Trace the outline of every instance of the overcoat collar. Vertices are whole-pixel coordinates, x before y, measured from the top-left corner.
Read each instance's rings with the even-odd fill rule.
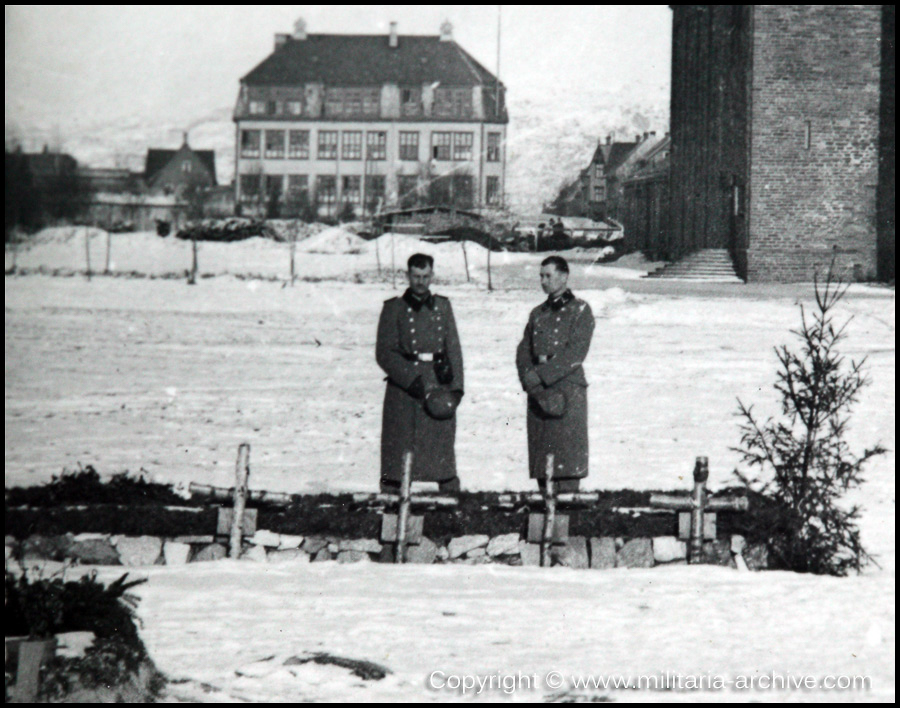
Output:
[[[418,312],[424,304],[430,309],[434,310],[434,295],[429,291],[424,298],[420,298],[413,293],[411,289],[408,288],[403,295],[403,300],[414,310]]]
[[[562,294],[557,297],[548,297],[546,304],[549,308],[555,311],[561,310],[563,307],[574,299],[574,295],[570,289],[566,289]]]

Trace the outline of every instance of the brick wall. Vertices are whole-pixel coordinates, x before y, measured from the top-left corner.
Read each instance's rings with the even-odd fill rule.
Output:
[[[753,5],[753,47],[752,64],[749,209],[749,236],[746,267],[749,281],[808,281],[836,256],[840,268],[857,280],[876,276],[876,193],[878,170],[881,6]]]

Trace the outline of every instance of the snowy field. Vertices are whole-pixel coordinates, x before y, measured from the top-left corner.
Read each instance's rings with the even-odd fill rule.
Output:
[[[200,281],[95,277],[6,276],[5,280],[6,486],[37,484],[80,462],[107,473],[143,470],[155,480],[230,485],[238,443],[251,442],[251,487],[288,492],[375,490],[384,376],[374,363],[374,336],[381,302],[395,293],[389,267],[418,249],[436,255],[436,291],[451,297],[465,356],[466,395],[459,413],[457,457],[464,487],[483,490],[527,489],[524,400],[516,379],[514,353],[530,308],[543,299],[537,284],[539,255],[492,254],[494,292],[487,292],[487,251],[471,244],[423,245],[409,237],[386,236],[370,244],[331,230],[298,244],[298,283],[287,286],[288,246],[257,239],[234,244],[200,244]],[[839,314],[853,317],[842,351],[853,359],[868,355],[871,386],[864,391],[849,434],[854,449],[880,442],[890,450],[868,467],[868,481],[855,499],[864,505],[863,541],[881,564],[862,577],[841,580],[772,573],[743,575],[717,567],[598,572],[474,566],[400,568],[371,565],[237,566],[230,562],[148,570],[139,611],[151,656],[169,677],[186,681],[170,687],[176,698],[210,700],[455,700],[460,692],[427,689],[430,672],[487,676],[497,673],[603,675],[679,674],[728,680],[739,675],[870,676],[870,691],[831,693],[824,690],[586,691],[620,700],[888,700],[894,697],[895,303],[893,290],[854,285]],[[587,488],[687,489],[695,456],[709,456],[713,488],[731,484],[737,443],[736,396],[774,413],[774,346],[788,342],[812,287],[681,284],[639,279],[652,266],[632,257],[616,266],[591,266],[589,254],[571,253],[571,287],[592,305],[598,323],[588,361],[591,468]],[[183,272],[190,265],[190,244],[145,233],[112,236],[111,270],[162,274]],[[84,270],[85,232],[46,232],[15,257],[21,268]],[[338,667],[309,664],[282,667],[283,659],[315,650],[382,663],[394,672],[381,682],[362,682]],[[539,699],[566,691],[546,684],[508,696],[513,700]],[[90,237],[93,270],[104,268],[106,235]],[[479,698],[506,699],[496,689]]]

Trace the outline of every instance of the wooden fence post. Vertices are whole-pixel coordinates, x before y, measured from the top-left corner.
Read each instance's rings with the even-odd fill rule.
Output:
[[[291,225],[290,250],[290,283],[293,288],[295,282],[295,255],[296,251],[297,229],[296,225]]]
[[[192,235],[192,263],[191,270],[188,281],[187,281],[190,286],[196,283],[196,279],[198,268],[197,246],[196,235]]]
[[[104,274],[110,274],[111,249],[111,232],[107,231],[106,256]]]
[[[230,534],[229,557],[236,559],[240,557],[242,546],[243,524],[244,514],[248,492],[249,460],[250,447],[249,443],[241,443],[238,450],[235,473],[235,484],[231,533]]]
[[[401,564],[405,562],[405,549],[407,541],[407,528],[409,521],[410,505],[411,471],[413,455],[412,451],[405,451],[403,458],[403,472],[401,481],[399,510],[398,515],[397,538],[395,562]]]
[[[553,453],[548,453],[546,462],[545,483],[545,508],[543,532],[541,545],[540,562],[541,567],[551,566],[551,553],[556,517],[556,501],[554,485],[554,457]]]
[[[92,280],[91,279],[91,273],[90,250],[90,229],[86,228],[85,231],[85,242],[86,264],[86,276],[88,281]]]
[[[464,258],[465,270],[466,272],[467,282],[470,282],[470,276],[466,249],[465,244],[465,240],[461,240],[461,245]]]
[[[691,530],[689,562],[693,564],[701,563],[703,558],[704,523],[707,501],[706,483],[709,475],[708,457],[697,457],[693,474],[694,480],[694,487],[691,500]]]

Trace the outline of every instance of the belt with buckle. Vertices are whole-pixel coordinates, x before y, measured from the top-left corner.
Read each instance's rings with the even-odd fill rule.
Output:
[[[410,361],[429,362],[433,362],[439,354],[433,353],[414,353],[410,354],[404,354],[405,358]]]

